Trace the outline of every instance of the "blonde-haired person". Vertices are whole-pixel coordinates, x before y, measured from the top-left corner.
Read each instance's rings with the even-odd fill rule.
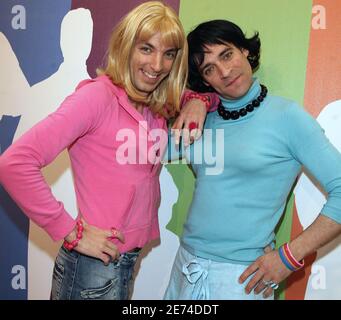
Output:
[[[159,1],[145,2],[127,14],[113,31],[108,52],[108,64],[95,79],[82,81],[71,95],[66,98],[59,108],[17,140],[0,158],[0,182],[28,217],[46,230],[53,240],[65,240],[56,259],[53,275],[51,299],[128,299],[134,265],[141,247],[159,236],[157,212],[160,199],[159,183],[160,161],[167,144],[167,119],[179,111],[180,100],[187,78],[187,43],[180,21],[173,10]],[[49,164],[67,147],[70,156],[78,205],[78,216],[75,221],[64,207],[52,194],[49,186],[42,175],[41,169]],[[205,103],[195,98],[196,104],[190,100],[182,110],[178,124],[188,126],[190,121],[202,124],[206,111]]]
[[[124,88],[131,99],[135,101],[149,104],[150,108],[154,113],[158,113],[163,116],[167,116],[164,106],[167,105],[172,107],[171,112],[172,117],[179,109],[180,98],[185,87],[187,79],[187,66],[188,50],[186,38],[179,18],[173,10],[159,2],[155,1],[146,3],[141,5],[134,10],[127,14],[125,18],[121,20],[112,34],[110,40],[107,64],[104,73],[110,76],[114,83]],[[173,66],[168,75],[168,81],[161,82],[149,96],[141,95],[131,75],[131,49],[136,43],[136,38],[141,42],[149,42],[147,41],[155,35],[159,35],[160,42],[166,47],[172,48],[176,50],[170,54],[177,53],[173,62]]]

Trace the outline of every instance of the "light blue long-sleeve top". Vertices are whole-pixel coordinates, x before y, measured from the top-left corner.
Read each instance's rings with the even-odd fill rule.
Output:
[[[341,155],[329,141],[315,119],[294,102],[284,98],[268,95],[258,108],[244,117],[237,120],[225,120],[216,112],[208,114],[205,125],[205,132],[202,138],[185,150],[186,158],[190,161],[196,176],[195,190],[181,242],[185,249],[197,256],[217,261],[248,265],[262,255],[265,246],[272,243],[275,237],[274,230],[283,213],[287,198],[294,183],[303,166],[314,176],[328,194],[328,199],[321,213],[341,224]],[[245,96],[237,100],[228,100],[221,98],[224,107],[229,110],[240,109],[258,96],[261,90],[258,79],[254,79],[253,85]],[[212,129],[212,139],[207,129]]]

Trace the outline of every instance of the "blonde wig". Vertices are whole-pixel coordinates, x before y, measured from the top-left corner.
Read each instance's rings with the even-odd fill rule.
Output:
[[[114,29],[111,36],[107,56],[107,63],[105,68],[99,72],[108,75],[115,84],[124,88],[131,100],[149,105],[151,111],[167,118],[173,116],[179,111],[180,99],[186,84],[188,71],[188,49],[185,34],[181,23],[175,11],[171,8],[158,1],[152,1],[141,4],[124,16]],[[177,49],[177,54],[169,74],[158,86],[153,92],[146,97],[139,94],[132,82],[130,71],[130,62],[132,49],[137,40],[145,41],[151,38],[155,33],[160,33],[161,39],[165,46],[174,47]]]

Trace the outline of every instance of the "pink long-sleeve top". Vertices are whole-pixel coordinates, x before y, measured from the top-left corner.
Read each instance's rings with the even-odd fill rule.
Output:
[[[107,76],[101,76],[93,80],[86,80],[81,82],[74,93],[67,97],[58,109],[36,125],[9,147],[0,158],[0,181],[12,198],[21,208],[25,214],[48,232],[52,239],[60,240],[70,233],[75,225],[75,221],[65,209],[62,202],[55,199],[40,170],[53,161],[60,152],[67,148],[70,156],[79,214],[90,224],[103,229],[115,227],[125,234],[125,244],[114,240],[121,252],[145,245],[148,241],[159,237],[159,230],[157,214],[160,199],[159,176],[161,165],[159,161],[154,162],[158,155],[162,154],[167,144],[167,129],[165,119],[152,114],[149,108],[144,108],[144,113],[140,114],[130,103],[124,90],[114,85]],[[151,137],[156,129],[161,129],[165,134],[159,137],[159,143],[155,144]],[[138,159],[146,164],[133,164],[134,158]],[[131,164],[121,164],[128,158]]]

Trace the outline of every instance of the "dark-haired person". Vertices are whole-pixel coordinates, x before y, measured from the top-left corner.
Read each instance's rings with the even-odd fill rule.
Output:
[[[267,88],[252,74],[259,64],[260,52],[260,40],[257,33],[249,40],[237,25],[225,20],[215,20],[201,24],[188,35],[189,53],[189,86],[194,91],[214,91],[219,95],[221,103],[217,111],[207,116],[204,130],[213,129],[212,135],[223,129],[224,148],[217,148],[219,139],[212,139],[211,149],[225,154],[221,175],[208,175],[206,169],[212,165],[201,161],[193,161],[201,150],[196,147],[198,140],[184,152],[191,163],[196,176],[196,187],[181,242],[173,267],[165,299],[273,299],[273,290],[277,288],[279,283],[304,265],[303,258],[338,236],[341,230],[341,156],[328,140],[317,122],[296,103],[287,99],[269,94]],[[281,217],[290,191],[303,166],[316,178],[328,194],[328,200],[315,221],[295,239],[274,250],[275,228]],[[272,250],[264,250],[270,243]]]

